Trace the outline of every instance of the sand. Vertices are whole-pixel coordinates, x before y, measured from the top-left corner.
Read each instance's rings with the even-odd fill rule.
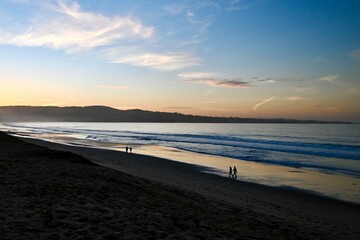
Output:
[[[234,180],[200,172],[197,166],[141,155],[104,150],[68,146],[28,139],[31,144],[0,133],[0,239],[339,239],[360,239],[360,206],[293,190],[269,187]]]

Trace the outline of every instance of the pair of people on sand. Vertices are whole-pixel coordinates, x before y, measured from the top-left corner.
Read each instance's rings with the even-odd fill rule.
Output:
[[[132,152],[132,147],[130,147],[126,146],[126,153],[130,152],[131,154]]]
[[[235,178],[236,180],[237,176],[237,169],[235,165],[232,169],[231,165],[229,168],[229,178]]]

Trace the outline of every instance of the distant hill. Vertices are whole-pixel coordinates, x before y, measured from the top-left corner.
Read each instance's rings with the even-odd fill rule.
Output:
[[[56,107],[24,106],[2,106],[0,109],[0,121],[3,122],[147,122],[190,123],[349,123],[347,122],[334,122],[310,120],[280,119],[269,119],[247,118],[221,117],[198,116],[175,113],[146,111],[137,109],[131,110],[120,110],[109,107],[103,106],[71,107]]]

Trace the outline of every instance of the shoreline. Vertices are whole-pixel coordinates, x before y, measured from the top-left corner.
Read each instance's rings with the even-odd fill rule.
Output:
[[[120,213],[112,214],[106,222],[121,221],[128,221],[125,228],[118,224],[110,229],[127,232],[131,223],[131,229],[141,227],[140,233],[137,231],[123,235],[131,238],[135,234],[148,234],[148,230],[160,238],[165,238],[161,229],[166,228],[167,234],[171,233],[179,238],[186,238],[182,234],[187,233],[193,239],[196,231],[206,239],[301,239],[355,239],[359,238],[360,209],[359,205],[292,190],[238,181],[198,171],[198,166],[143,155],[131,154],[108,150],[74,147],[37,140],[21,138],[25,143],[0,143],[3,149],[0,153],[1,164],[8,162],[5,166],[5,176],[11,170],[11,181],[7,178],[1,180],[15,185],[3,185],[9,192],[2,192],[6,198],[4,212],[11,216],[13,207],[11,203],[18,202],[15,209],[20,212],[19,204],[23,203],[25,212],[34,210],[28,207],[29,202],[35,201],[34,206],[43,208],[42,203],[50,203],[49,207],[29,215],[30,219],[45,215],[46,220],[50,218],[50,226],[42,227],[52,233],[57,230],[49,230],[58,220],[64,234],[73,231],[71,226],[66,225],[69,220],[74,229],[80,224],[88,234],[94,234],[99,229],[91,230],[85,226],[93,226],[92,222],[81,225],[84,217],[76,218],[74,214],[82,214],[77,209],[87,208],[83,213],[89,216],[96,215],[95,219],[101,219],[108,210],[99,210],[99,213],[92,213],[97,209],[111,209],[116,212],[123,208],[132,209],[126,216]],[[33,227],[32,222],[19,226],[12,221],[13,218],[3,217],[0,221],[1,229],[5,226],[20,228]],[[75,210],[67,201],[75,201],[80,200]],[[88,158],[94,165],[80,165],[76,162],[86,162]],[[198,221],[194,229],[184,223]],[[67,163],[64,159],[68,156],[78,160]],[[63,217],[57,215],[59,210],[69,213]],[[129,195],[129,203],[125,204],[122,199]],[[176,214],[175,223],[168,218]],[[236,237],[230,236],[228,231],[237,233]],[[118,172],[107,167],[114,167],[115,161]],[[167,228],[168,224],[175,224],[176,228]],[[14,162],[17,156],[21,157],[18,163]],[[33,190],[29,195],[28,190],[33,188],[42,190]],[[182,221],[186,226],[183,231],[183,225],[178,226]],[[133,204],[141,204],[139,207],[133,208]],[[155,224],[151,229],[147,229],[150,224]],[[12,154],[2,156],[6,151]],[[5,234],[10,237],[4,239],[17,239]],[[39,195],[35,200],[33,194]],[[24,197],[19,198],[16,193]],[[190,233],[184,230],[191,229]],[[84,192],[83,188],[90,190]],[[23,188],[21,184],[27,184]],[[101,162],[101,166],[96,165]]]
[[[329,201],[353,205],[360,208],[360,203],[353,202],[340,199],[329,196],[310,190],[288,186],[272,186],[254,182],[246,181],[239,179],[232,179],[216,174],[212,173],[212,168],[195,164],[177,161],[150,155],[135,153],[126,153],[122,151],[111,149],[69,145],[35,138],[20,138],[27,142],[46,147],[53,150],[70,152],[81,156],[88,159],[94,163],[111,169],[133,175],[133,176],[151,180],[170,185],[175,184],[172,182],[166,182],[165,179],[161,179],[156,173],[150,174],[143,171],[145,170],[137,171],[135,168],[143,165],[147,168],[151,168],[155,165],[157,169],[156,170],[162,169],[161,171],[171,170],[173,171],[177,168],[182,171],[191,172],[191,175],[207,176],[204,178],[210,178],[219,179],[217,181],[231,181],[231,184],[249,185],[251,187],[262,188],[271,191],[287,191],[291,194],[298,195],[306,195],[310,198],[314,197]],[[107,157],[108,161],[103,160],[99,161],[98,158]],[[186,189],[190,191],[195,189]]]
[[[331,174],[305,169],[248,161],[202,153],[191,152],[175,148],[151,145],[142,145],[138,148],[134,148],[135,152],[150,157],[156,157],[166,159],[166,161],[174,161],[191,164],[198,167],[202,167],[204,172],[208,172],[226,177],[228,174],[228,167],[236,165],[239,169],[238,178],[244,181],[278,188],[291,189],[302,192],[313,194],[319,196],[356,204],[360,205],[360,179],[352,176],[337,174]],[[68,137],[53,137],[44,139],[38,138],[42,136],[22,135],[14,135],[26,139],[32,139],[46,142],[50,144],[58,144],[73,147],[99,149],[106,149],[110,151],[115,151],[120,153],[124,153],[123,149],[125,145],[117,143],[112,144],[104,143],[94,146],[91,142],[87,143],[89,140],[67,140]],[[111,164],[106,166],[118,170],[118,166]],[[103,165],[99,161],[98,164]],[[124,169],[119,170],[124,172]]]

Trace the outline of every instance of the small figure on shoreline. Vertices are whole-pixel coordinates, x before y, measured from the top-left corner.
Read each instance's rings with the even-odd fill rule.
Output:
[[[129,149],[128,146],[126,146],[126,152],[127,154]]]
[[[232,178],[237,179],[237,169],[235,165],[232,169],[231,165],[229,168],[229,178]]]
[[[129,148],[130,152],[131,154],[132,152],[132,147]]]
[[[234,166],[233,171],[233,176],[236,180],[237,176],[237,170],[236,166]]]

